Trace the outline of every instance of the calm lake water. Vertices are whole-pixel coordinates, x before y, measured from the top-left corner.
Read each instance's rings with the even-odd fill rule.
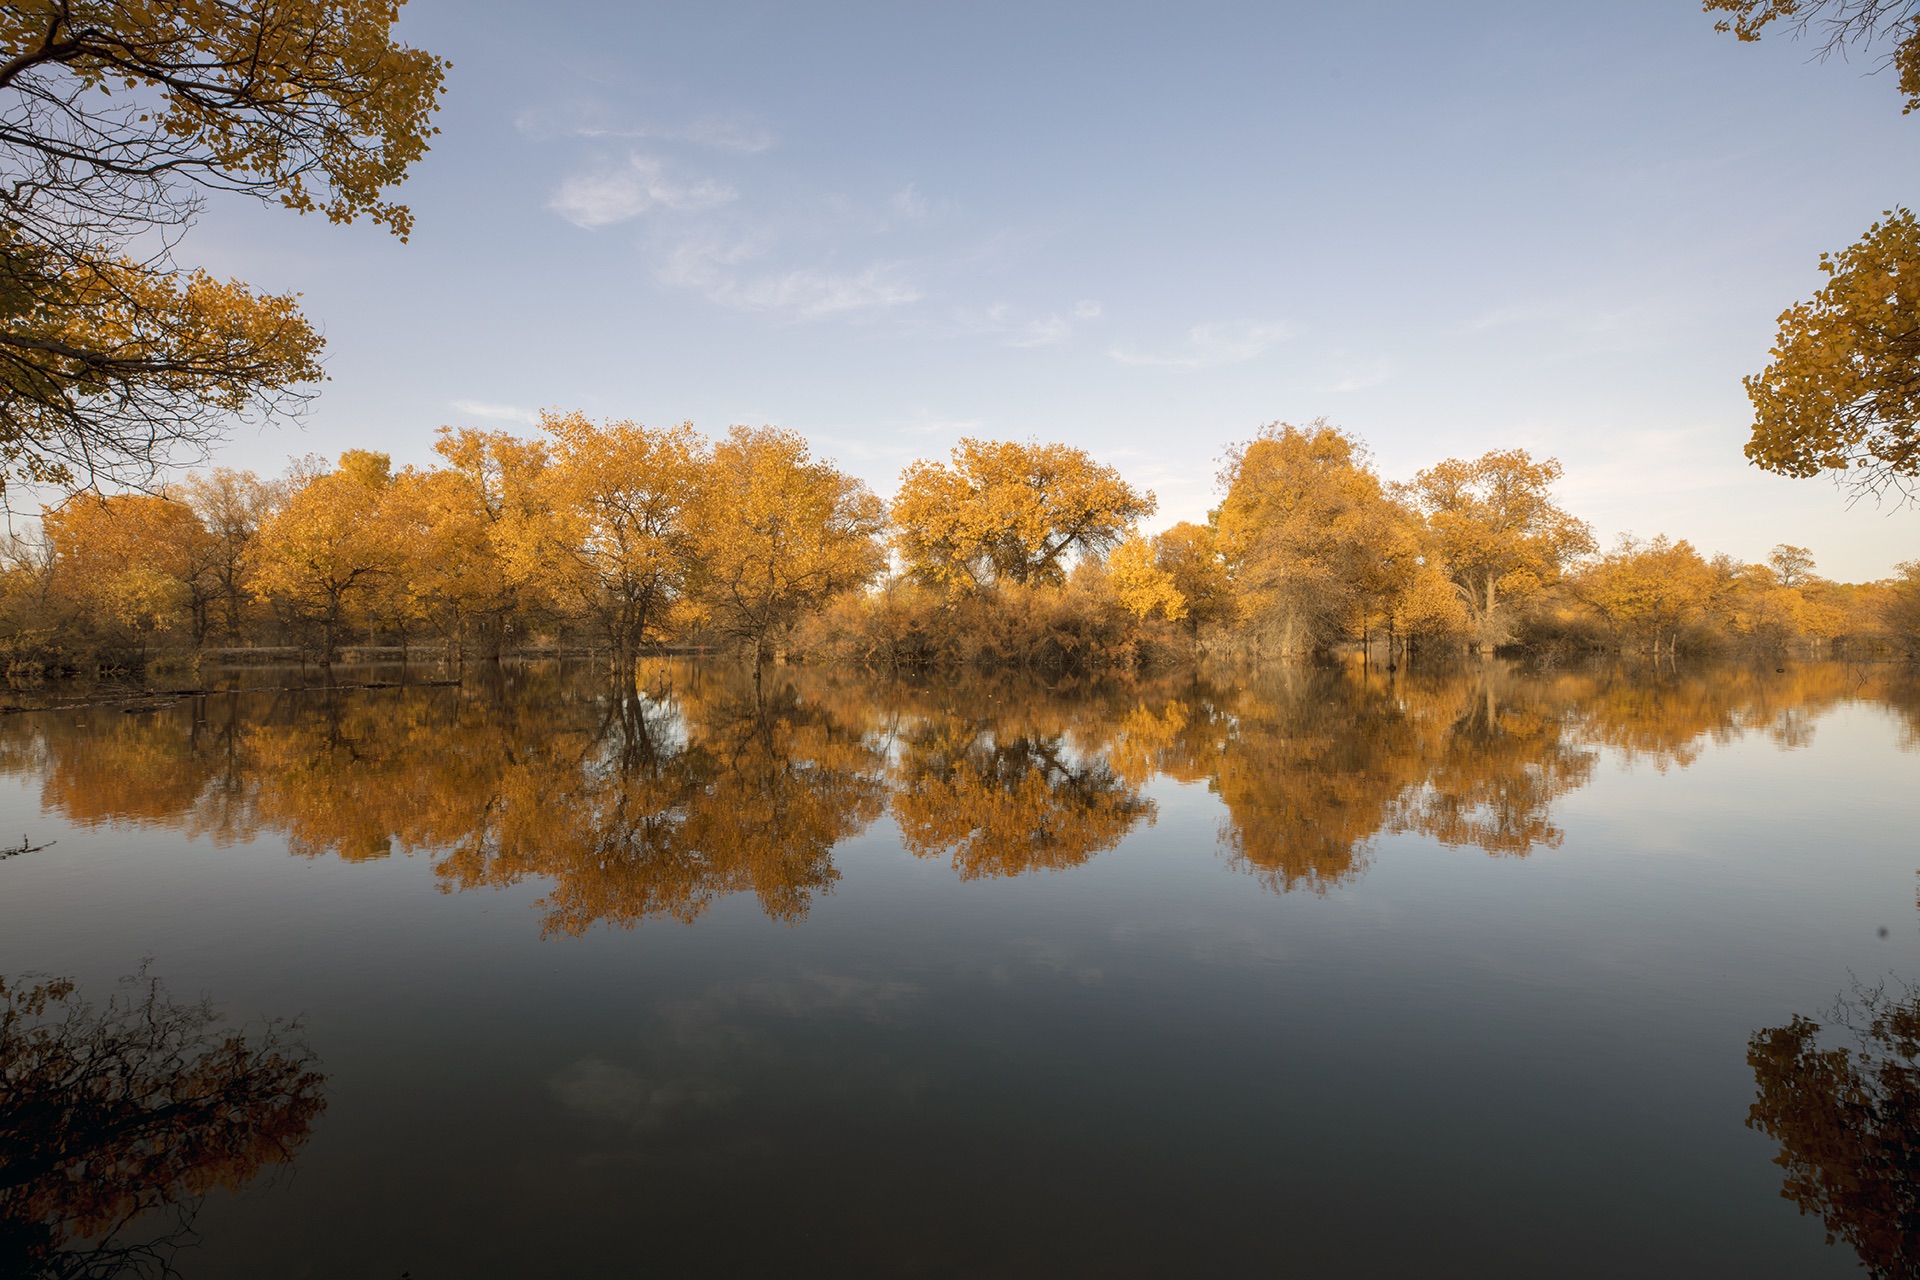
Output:
[[[0,835],[30,848],[0,860],[0,976],[68,975],[97,1007],[145,962],[178,1001],[207,997],[240,1024],[296,1017],[327,1104],[285,1163],[236,1161],[173,1188],[176,1215],[212,1184],[173,1263],[188,1278],[779,1275],[1826,1276],[1911,1274],[1916,1168],[1900,1152],[1913,1101],[1835,1112],[1770,1046],[1807,1017],[1830,1046],[1848,1009],[1904,1010],[1901,982],[1920,979],[1920,681],[1909,667],[1827,665],[1531,672],[1489,663],[1446,673],[1289,669],[1114,688],[942,682],[921,688],[781,669],[762,688],[731,668],[656,665],[629,698],[583,670],[471,670],[460,687],[243,691],[0,715]],[[1892,1096],[1916,1081],[1894,1052],[1879,1087]],[[1764,1088],[1780,1099],[1773,1131],[1748,1119]]]

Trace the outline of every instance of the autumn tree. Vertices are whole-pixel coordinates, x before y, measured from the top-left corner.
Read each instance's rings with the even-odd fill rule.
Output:
[[[804,610],[817,608],[837,593],[870,583],[884,567],[885,508],[861,481],[812,456],[804,439],[792,431],[735,426],[713,449],[707,477],[693,521],[691,542],[702,608],[713,627],[749,647],[759,664],[771,656],[774,639],[789,629]]]
[[[1410,499],[1427,521],[1438,557],[1467,604],[1474,629],[1483,647],[1509,639],[1503,606],[1522,602],[1556,581],[1573,560],[1595,549],[1589,527],[1554,502],[1550,487],[1562,476],[1561,464],[1553,458],[1536,462],[1524,448],[1490,452],[1470,461],[1450,459],[1418,473],[1409,488]]]
[[[1219,550],[1217,537],[1211,526],[1182,521],[1152,537],[1156,566],[1169,577],[1185,606],[1184,622],[1195,635],[1203,627],[1233,622],[1237,609],[1232,583]]]
[[[1236,580],[1251,621],[1273,636],[1285,654],[1321,647],[1347,631],[1365,600],[1381,587],[1389,549],[1404,557],[1413,553],[1400,536],[1400,522],[1360,443],[1321,419],[1304,428],[1276,422],[1228,454],[1220,479],[1226,493],[1218,515],[1219,549]]]
[[[354,449],[341,455],[338,469],[314,477],[295,489],[261,526],[247,562],[257,596],[284,602],[300,621],[318,630],[322,663],[330,663],[357,608],[378,584],[402,567],[403,549],[382,522],[383,503],[393,483],[388,456]]]
[[[1056,584],[1064,581],[1071,558],[1078,554],[1100,555],[1118,543],[1133,525],[1155,511],[1154,495],[1130,487],[1114,468],[1098,464],[1085,451],[1065,445],[983,441],[967,437],[953,449],[949,463],[921,460],[906,469],[891,510],[896,546],[911,573],[926,583],[953,589],[997,583]]]
[[[1805,479],[1829,470],[1865,492],[1893,491],[1911,497],[1914,478],[1920,475],[1920,224],[1909,210],[1897,209],[1872,226],[1862,240],[1837,254],[1822,254],[1820,266],[1828,281],[1813,297],[1782,312],[1769,366],[1744,381],[1756,420],[1744,454],[1757,466],[1784,475]]]
[[[1107,566],[1108,576],[1124,607],[1135,616],[1143,619],[1156,614],[1168,621],[1179,621],[1187,616],[1189,607],[1172,574],[1158,562],[1155,545],[1149,538],[1136,534],[1122,541],[1110,554]]]
[[[1906,647],[1910,654],[1920,649],[1920,559],[1897,564],[1898,575],[1888,583],[1887,599],[1883,609],[1883,622],[1896,642]]]
[[[1702,0],[1703,11],[1733,15],[1715,22],[1716,30],[1733,33],[1742,42],[1758,41],[1767,26],[1780,21],[1798,37],[1817,30],[1821,41],[1819,52],[1821,58],[1853,49],[1866,51],[1892,44],[1884,62],[1896,71],[1898,90],[1905,95],[1904,113],[1920,108],[1920,8],[1910,0]]]
[[[308,0],[157,4],[111,0],[45,0],[0,10],[0,445],[0,476],[64,484],[147,474],[180,452],[203,451],[233,414],[294,410],[320,378],[321,337],[301,315],[294,294],[266,294],[177,265],[172,251],[208,191],[231,191],[345,223],[366,216],[405,238],[412,215],[384,195],[426,151],[447,63],[393,41],[396,0]]]
[[[444,582],[460,645],[475,626],[484,632],[487,651],[498,656],[514,623],[559,603],[559,585],[538,572],[540,561],[537,543],[548,500],[541,485],[553,452],[548,441],[522,439],[507,433],[441,427],[434,448],[463,493],[455,506],[462,514],[455,518],[471,541],[461,543],[457,554],[463,561]]]
[[[275,482],[263,481],[251,471],[216,468],[204,473],[191,473],[168,491],[196,515],[206,535],[198,541],[193,574],[229,643],[239,639],[252,594],[247,577],[247,552],[262,523],[282,497],[283,488]]]
[[[1913,478],[1920,473],[1920,226],[1909,209],[1889,210],[1855,245],[1819,260],[1828,282],[1810,300],[1783,311],[1768,367],[1743,381],[1756,416],[1745,456],[1762,469],[1803,479],[1828,471],[1863,493],[1894,492],[1911,499]],[[1894,69],[1908,114],[1920,106],[1920,7],[1908,0],[1703,0],[1703,10],[1731,14],[1715,26],[1745,42],[1759,40],[1765,28],[1778,21],[1799,36],[1818,31],[1821,55],[1886,50],[1882,65]]]
[[[1686,540],[1673,541],[1662,534],[1647,542],[1624,535],[1615,548],[1582,574],[1575,591],[1623,637],[1647,645],[1658,655],[1663,643],[1670,653],[1676,650],[1681,632],[1698,621],[1712,605],[1716,580],[1713,569]]]
[[[532,502],[527,509],[511,513],[501,524],[511,571],[522,582],[534,582],[592,620],[611,648],[617,670],[628,671],[642,644],[660,630],[685,596],[691,564],[692,519],[706,473],[706,444],[686,422],[668,429],[653,429],[627,420],[596,425],[577,412],[544,414],[542,424],[553,443],[531,482]],[[526,468],[528,463],[495,450],[499,465]],[[510,472],[500,477],[502,486],[514,483]]]
[[[191,508],[162,496],[133,494],[106,497],[84,492],[41,514],[52,547],[62,588],[135,637],[143,647],[159,632],[188,627],[197,642],[204,630],[205,596],[196,572],[208,534]]]
[[[1809,548],[1780,544],[1774,547],[1768,557],[1767,564],[1773,571],[1780,586],[1790,588],[1799,588],[1815,581],[1814,572],[1816,563]]]

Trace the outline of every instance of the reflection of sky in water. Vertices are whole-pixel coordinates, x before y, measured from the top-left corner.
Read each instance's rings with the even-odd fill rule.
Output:
[[[786,672],[756,707],[749,682],[664,666],[626,715],[589,684],[533,671],[500,688],[214,698],[134,717],[106,708],[0,719],[0,827],[59,844],[0,864],[0,973],[43,969],[104,983],[149,956],[177,991],[208,991],[237,1016],[304,1014],[332,1103],[293,1180],[207,1206],[186,1275],[243,1275],[287,1257],[313,1258],[316,1273],[517,1275],[632,1268],[643,1255],[669,1274],[818,1267],[877,1272],[1138,1274],[1279,1267],[1364,1274],[1849,1273],[1852,1257],[1780,1197],[1775,1143],[1742,1125],[1754,1090],[1747,1038],[1828,1006],[1852,973],[1920,975],[1913,828],[1915,693],[1894,668],[1807,667],[1667,674],[1483,671],[1398,679],[1305,671],[1050,695],[1009,685],[893,690]]]

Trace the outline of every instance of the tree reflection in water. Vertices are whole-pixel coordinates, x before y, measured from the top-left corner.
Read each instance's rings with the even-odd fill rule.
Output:
[[[1156,816],[1146,788],[1158,778],[1207,785],[1222,801],[1221,845],[1231,863],[1275,891],[1326,891],[1364,872],[1379,838],[1404,833],[1511,857],[1560,844],[1553,805],[1589,781],[1602,748],[1661,769],[1689,766],[1710,743],[1763,733],[1785,749],[1806,743],[1823,711],[1850,699],[1873,700],[1912,720],[1915,682],[1895,671],[1830,664],[1794,668],[1524,673],[1497,662],[1423,674],[1301,667],[1054,689],[1008,680],[919,688],[802,669],[777,670],[763,683],[732,667],[648,663],[628,690],[558,666],[476,668],[463,688],[220,694],[145,714],[45,713],[0,719],[0,772],[38,777],[44,806],[73,822],[175,827],[225,844],[277,832],[297,854],[359,860],[426,851],[446,891],[544,881],[543,928],[559,936],[652,919],[696,920],[727,894],[751,894],[770,917],[798,921],[838,879],[832,850],[891,808],[908,851],[948,859],[961,877],[1010,876],[1083,864]]]
[[[215,1189],[239,1190],[265,1168],[290,1162],[325,1106],[316,1062],[289,1025],[272,1024],[250,1031],[232,1028],[207,1004],[178,1004],[144,971],[123,981],[122,990],[97,1010],[81,1000],[71,980],[0,981],[0,1226],[0,1275],[55,1278],[172,1274],[172,1253],[192,1239],[191,1220],[200,1200]]]
[[[892,810],[907,850],[920,857],[947,855],[963,880],[1073,867],[1118,844],[1138,822],[1153,820],[1153,804],[1141,796],[1139,784],[1120,775],[1106,757],[1098,730],[1109,728],[1105,714],[1081,715],[1091,705],[1110,712],[1095,699],[1021,691],[1001,685],[990,695],[972,689],[963,701],[913,697],[900,721]]]
[[[1920,1277],[1920,990],[1909,988],[1897,999],[1878,986],[1856,989],[1827,1014],[1828,1026],[1796,1014],[1787,1026],[1764,1029],[1751,1036],[1747,1057],[1759,1089],[1746,1123],[1781,1143],[1775,1161],[1785,1172],[1782,1195],[1824,1222],[1829,1244],[1845,1240],[1873,1276],[1893,1280]]]

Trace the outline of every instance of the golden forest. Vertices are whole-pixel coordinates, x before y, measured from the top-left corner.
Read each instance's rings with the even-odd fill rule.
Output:
[[[1156,497],[1069,445],[963,440],[947,460],[912,463],[888,504],[787,430],[735,427],[721,438],[550,411],[536,437],[442,428],[433,467],[394,470],[387,455],[363,451],[298,461],[278,478],[213,468],[154,493],[78,494],[43,509],[37,527],[12,536],[0,574],[0,651],[13,678],[172,668],[212,661],[599,654],[624,671],[649,651],[721,651],[900,670],[969,667],[1071,672],[1168,667],[1208,655],[1303,656],[1355,649],[1377,660],[1508,647],[1563,655],[1602,651],[1660,656],[1717,650],[1904,656],[1920,642],[1920,561],[1885,582],[1846,585],[1821,578],[1809,550],[1782,544],[1762,563],[1747,563],[1662,536],[1599,548],[1590,527],[1554,499],[1560,464],[1517,449],[1439,463],[1400,483],[1379,476],[1362,441],[1324,422],[1270,425],[1226,454],[1209,519],[1143,533]]]

